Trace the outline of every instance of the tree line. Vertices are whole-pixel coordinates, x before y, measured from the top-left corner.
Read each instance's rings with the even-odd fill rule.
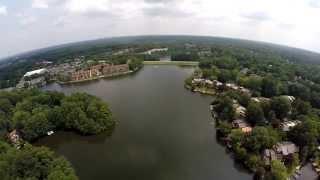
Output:
[[[224,86],[217,89],[217,93],[211,105],[217,120],[217,134],[222,139],[228,140],[231,149],[234,154],[236,161],[240,162],[251,171],[255,173],[257,179],[269,179],[284,180],[288,178],[299,164],[303,164],[312,158],[320,162],[320,154],[318,149],[320,137],[320,118],[319,87],[320,87],[318,66],[313,65],[293,63],[281,57],[274,54],[265,55],[257,52],[240,49],[220,49],[218,48],[212,56],[200,59],[199,69],[195,72],[194,76],[212,80],[217,80],[223,83],[232,83],[246,88],[250,90],[250,94],[243,93],[235,90],[231,90]],[[272,161],[269,167],[265,165],[262,155],[265,149],[272,149],[277,143],[284,141],[290,141],[297,145],[300,149],[299,154],[296,154],[283,161],[277,160]],[[238,118],[236,113],[235,102],[246,108],[246,114],[244,118],[252,127],[252,131],[248,134],[232,126],[232,121]],[[281,123],[288,121],[298,120],[301,122],[288,131],[281,130]],[[192,79],[188,78],[185,82],[190,85]],[[258,102],[253,100],[253,96],[261,99]],[[294,100],[288,99],[288,96],[293,96]]]
[[[73,131],[83,135],[87,135],[96,134],[104,132],[112,132],[115,125],[115,121],[107,104],[100,99],[91,95],[84,93],[77,93],[67,96],[62,93],[56,92],[44,92],[34,88],[29,90],[20,90],[9,92],[0,92],[0,172],[0,178],[5,179],[77,179],[77,178],[71,166],[64,158],[55,156],[53,152],[46,148],[38,147],[34,147],[28,143],[47,135],[48,131]],[[19,133],[24,142],[18,149],[8,144],[8,133],[14,130]]]

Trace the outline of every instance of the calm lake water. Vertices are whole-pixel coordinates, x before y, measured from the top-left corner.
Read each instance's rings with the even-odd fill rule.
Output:
[[[145,66],[142,70],[133,75],[115,79],[103,80],[81,84],[61,87],[55,84],[46,87],[47,90],[57,90],[69,94],[73,92],[86,92],[99,97],[107,102],[112,110],[115,117],[119,123],[110,137],[103,135],[84,137],[71,133],[57,133],[53,136],[41,139],[36,145],[44,145],[50,147],[59,154],[65,156],[73,165],[80,179],[91,180],[109,179],[114,180],[174,180],[245,180],[252,179],[252,176],[236,168],[232,158],[228,155],[223,147],[217,143],[213,122],[210,116],[209,107],[212,98],[208,96],[202,96],[185,90],[183,86],[184,80],[192,73],[193,69],[174,66]]]

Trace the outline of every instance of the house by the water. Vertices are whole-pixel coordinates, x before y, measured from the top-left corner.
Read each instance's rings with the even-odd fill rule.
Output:
[[[79,81],[91,79],[96,78],[102,76],[108,76],[115,75],[127,72],[129,72],[129,68],[128,64],[115,65],[111,64],[107,64],[103,63],[104,64],[100,64],[93,66],[92,66],[86,69],[84,69],[71,73],[71,81]]]

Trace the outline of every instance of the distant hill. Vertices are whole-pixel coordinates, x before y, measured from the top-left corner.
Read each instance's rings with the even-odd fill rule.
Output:
[[[190,44],[191,43],[197,45],[197,47],[213,47],[222,50],[236,50],[241,54],[244,52],[257,55],[258,60],[281,57],[282,59],[297,63],[306,64],[320,64],[320,54],[313,52],[295,48],[268,43],[237,39],[217,37],[199,36],[178,36],[168,35],[166,36],[140,36],[120,37],[108,38],[86,41],[65,44],[41,49],[29,52],[23,53],[4,59],[0,63],[0,88],[5,88],[15,86],[23,75],[28,71],[35,69],[37,62],[44,61],[51,61],[57,63],[64,62],[70,59],[82,56],[93,58],[108,57],[111,52],[130,47],[137,47],[139,52],[156,46],[161,47],[166,46],[176,48],[176,47],[183,48],[186,43]],[[247,58],[245,55],[243,58]]]
[[[168,35],[164,36],[136,36],[122,37],[108,38],[86,41],[78,42],[45,48],[17,55],[4,59],[0,63],[0,68],[5,64],[9,65],[15,62],[20,61],[27,61],[25,60],[36,61],[42,59],[51,60],[53,61],[66,55],[71,56],[77,56],[85,53],[89,51],[98,52],[102,52],[114,45],[122,45],[145,44],[165,44],[184,43],[207,44],[219,46],[230,46],[249,49],[255,51],[261,51],[266,52],[275,53],[292,62],[305,63],[320,64],[320,54],[310,51],[279,45],[268,43],[237,39],[219,37],[199,36],[185,36]]]

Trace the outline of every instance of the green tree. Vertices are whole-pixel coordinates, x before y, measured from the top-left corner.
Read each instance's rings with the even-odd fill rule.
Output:
[[[141,59],[135,58],[131,58],[128,64],[129,65],[129,69],[133,71],[134,71],[142,67],[143,65],[143,61]]]
[[[288,176],[287,170],[285,166],[282,162],[277,160],[273,160],[271,163],[271,170],[272,178],[275,180],[287,180]]]
[[[246,77],[241,80],[241,85],[243,85],[245,87],[255,91],[260,92],[261,90],[262,82],[262,78],[258,76],[248,76],[250,77]]]
[[[100,133],[104,131],[112,130],[115,124],[115,122],[110,111],[108,107],[105,103],[93,96],[86,94],[80,93],[76,93],[72,95],[63,99],[62,104],[62,109],[63,109],[62,113],[65,118],[65,126],[70,129],[74,129],[78,131],[83,134],[95,134]]]
[[[275,113],[278,118],[282,119],[288,116],[288,115],[291,110],[291,104],[288,99],[287,99],[284,97],[273,97],[271,103],[271,107]]]
[[[16,111],[13,116],[12,119],[14,128],[19,129],[23,129],[25,127],[26,121],[27,121],[31,118],[31,114],[29,112],[21,111]]]
[[[315,149],[318,143],[317,142],[317,141],[320,136],[320,122],[319,124],[318,120],[313,120],[309,118],[307,118],[301,123],[294,127],[288,134],[289,139],[302,148],[302,147],[306,146],[310,149],[308,150]]]
[[[236,80],[238,76],[238,71],[234,70],[231,70],[221,69],[218,75],[217,76],[218,80],[224,83],[229,82],[236,81]]]
[[[235,129],[233,130],[232,130],[230,135],[231,141],[233,147],[241,146],[245,141],[245,134],[239,129]]]
[[[219,119],[228,121],[232,121],[234,119],[235,115],[235,108],[234,110],[232,99],[226,96],[220,96],[222,97],[217,97],[212,103],[213,109],[217,114],[219,118]]]
[[[213,75],[213,71],[210,69],[202,69],[202,77],[206,79],[211,78]]]
[[[265,120],[264,113],[259,103],[251,102],[250,102],[247,108],[246,116],[248,121],[252,124],[254,125],[257,124],[263,124]]]
[[[264,79],[263,77],[262,83],[262,87],[261,85],[262,89],[261,92],[262,96],[267,97],[272,97],[278,95],[279,91],[279,85],[278,81],[271,77],[265,77]]]
[[[9,100],[5,98],[0,98],[0,113],[1,111],[7,115],[7,116],[11,114],[14,106],[13,106]]]
[[[308,114],[311,110],[312,108],[309,102],[304,101],[300,99],[296,99],[293,103],[292,105],[293,107],[293,114],[297,116],[298,115],[302,114],[304,115]]]
[[[261,166],[261,162],[262,162],[259,155],[251,154],[249,154],[246,161],[245,160],[245,165],[253,172],[254,172],[258,169],[257,168]]]
[[[22,149],[18,150],[14,148],[6,146],[5,149],[0,152],[0,176],[3,179],[53,179],[57,179],[59,177],[63,179],[73,180],[77,180],[77,178],[74,171],[70,165],[65,159],[61,158],[55,156],[53,152],[43,147],[33,147],[27,144]],[[3,143],[1,142],[0,147],[3,147]]]
[[[239,145],[234,145],[233,149],[234,151],[236,160],[241,161],[245,160],[247,157],[247,150]]]
[[[293,83],[289,84],[288,88],[289,94],[293,96],[298,97],[304,100],[309,100],[310,96],[310,89],[306,86],[302,85],[304,84],[296,83]]]
[[[288,161],[288,171],[290,172],[289,174],[293,173],[296,169],[297,165],[298,167],[300,163],[299,156],[298,154],[293,154]]]
[[[206,60],[208,59],[200,61],[198,66],[200,67],[198,68],[205,69],[210,69],[212,65],[212,61],[210,60]]]
[[[222,121],[223,122],[220,122],[217,128],[217,133],[218,131],[219,136],[224,137],[226,137],[231,133],[232,129],[232,125],[231,127],[230,123]]]
[[[213,61],[215,65],[219,68],[232,70],[233,69],[237,68],[239,65],[237,59],[233,58],[235,57],[227,56],[222,56],[221,58],[217,58]]]
[[[258,127],[254,127],[251,134],[247,139],[245,146],[253,152],[254,152],[258,153],[267,148],[270,148],[278,142],[280,138],[278,133],[274,129],[267,127],[269,128],[264,127],[256,126]]]
[[[254,176],[254,180],[264,180],[268,178],[265,178],[266,170],[265,171],[264,167],[261,166],[257,167],[257,168],[256,172]]]

